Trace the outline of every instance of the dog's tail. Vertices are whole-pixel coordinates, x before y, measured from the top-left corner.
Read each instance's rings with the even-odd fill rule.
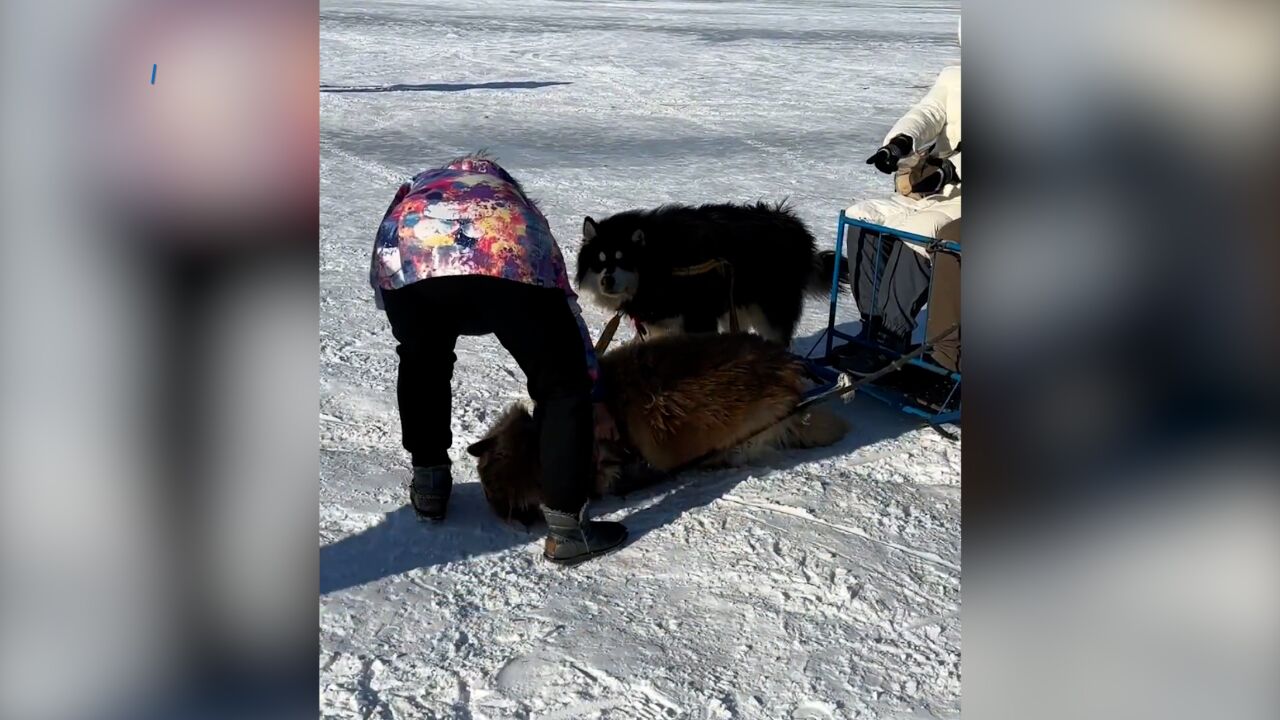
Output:
[[[775,442],[782,448],[812,448],[828,446],[834,444],[844,437],[849,430],[848,424],[829,407],[816,407],[810,410],[789,417],[776,428]]]
[[[810,294],[822,296],[828,294],[831,289],[832,278],[836,271],[836,264],[839,263],[839,273],[837,281],[842,291],[847,291],[850,286],[849,264],[847,258],[841,257],[837,259],[833,250],[819,252],[815,259],[814,266],[807,289]]]
[[[789,416],[743,442],[705,461],[703,466],[745,466],[769,461],[779,450],[825,447],[835,444],[847,434],[850,426],[839,416],[828,407],[816,407],[805,412]]]

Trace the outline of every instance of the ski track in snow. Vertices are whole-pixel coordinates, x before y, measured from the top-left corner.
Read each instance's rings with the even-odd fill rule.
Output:
[[[890,182],[863,163],[891,124],[960,53],[954,42],[958,2],[655,1],[649,2],[538,0],[515,4],[490,0],[459,4],[348,1],[321,3],[322,83],[362,91],[321,93],[321,491],[320,704],[324,718],[731,719],[951,718],[959,716],[960,446],[866,398],[840,407],[855,430],[835,448],[786,454],[770,467],[697,473],[637,496],[598,502],[595,513],[627,522],[633,539],[617,554],[568,570],[541,561],[539,536],[499,524],[486,509],[465,445],[479,438],[510,402],[524,398],[523,376],[492,338],[461,338],[454,380],[455,494],[447,523],[420,524],[406,507],[407,457],[399,445],[393,340],[365,282],[373,233],[398,183],[423,168],[478,147],[488,147],[538,198],[572,267],[583,217],[662,203],[789,198],[825,247],[831,247],[835,216],[851,199],[890,193]],[[826,321],[823,303],[809,302],[795,348],[806,351]],[[597,333],[608,317],[584,302],[586,320]]]

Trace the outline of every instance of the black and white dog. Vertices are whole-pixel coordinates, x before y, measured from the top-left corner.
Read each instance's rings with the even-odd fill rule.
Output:
[[[715,332],[729,326],[730,294],[743,329],[749,328],[767,339],[789,346],[799,319],[805,294],[826,295],[829,291],[836,260],[833,251],[816,252],[815,239],[800,219],[783,203],[772,205],[763,202],[751,205],[713,204],[699,206],[667,205],[651,210],[630,210],[598,221],[585,217],[576,277],[579,289],[601,307],[624,312],[649,332]],[[841,281],[847,283],[847,262],[841,262]],[[724,260],[728,267],[706,268],[718,260]]]

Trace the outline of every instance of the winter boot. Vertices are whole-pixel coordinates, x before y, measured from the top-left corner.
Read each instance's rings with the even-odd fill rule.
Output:
[[[421,518],[438,521],[444,519],[452,485],[450,468],[446,465],[427,467],[414,467],[410,490],[411,504]]]
[[[541,508],[548,526],[548,534],[545,542],[544,557],[554,563],[572,565],[609,552],[621,546],[627,537],[627,530],[621,523],[608,521],[593,521],[586,519],[586,505],[576,514],[553,510],[542,504]]]

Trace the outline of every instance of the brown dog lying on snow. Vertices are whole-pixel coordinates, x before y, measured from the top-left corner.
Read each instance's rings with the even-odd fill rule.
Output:
[[[817,407],[787,418],[807,389],[804,365],[782,347],[749,333],[731,334],[676,335],[623,345],[601,357],[601,372],[605,381],[607,405],[617,424],[621,442],[601,448],[602,462],[594,490],[599,494],[628,492],[664,479],[672,471],[694,464],[700,467],[732,466],[752,463],[779,449],[820,447],[836,443],[848,430],[843,420],[826,408]],[[536,422],[525,406],[514,403],[484,438],[467,448],[478,460],[479,474],[486,497],[498,516],[531,525],[539,516],[541,473]],[[649,467],[647,472],[627,473],[628,463],[639,460]]]

